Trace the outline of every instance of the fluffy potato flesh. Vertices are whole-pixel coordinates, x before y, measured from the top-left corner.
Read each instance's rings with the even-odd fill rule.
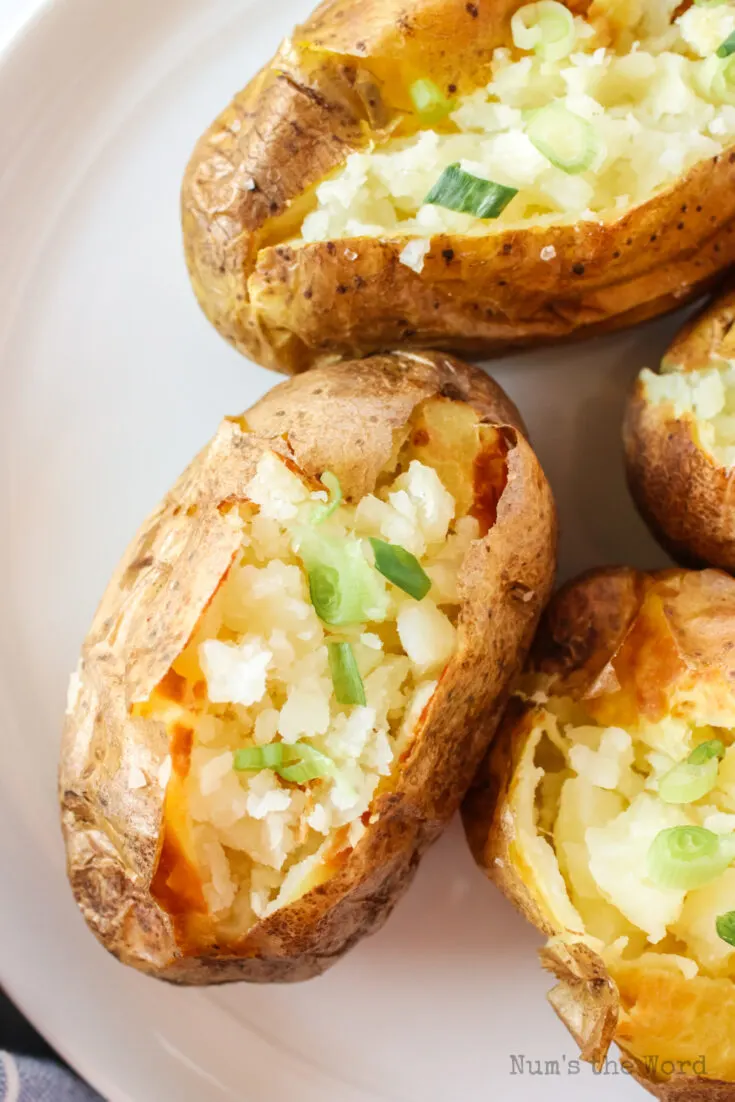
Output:
[[[328,491],[274,452],[265,454],[232,517],[242,532],[241,546],[187,645],[147,702],[136,706],[138,715],[164,720],[170,734],[172,770],[166,793],[163,847],[150,892],[178,922],[180,942],[194,950],[201,939],[235,944],[258,922],[329,878],[367,830],[374,796],[390,790],[419,721],[455,648],[458,605],[457,575],[469,545],[488,529],[506,478],[503,437],[493,426],[481,426],[470,407],[437,397],[421,404],[413,415],[407,438],[380,477],[375,491],[354,503],[336,500],[334,482],[329,492],[335,507],[328,517]],[[371,537],[413,555],[412,572],[424,574],[429,591],[418,600],[376,570]],[[317,569],[341,569],[340,585],[352,590],[354,601],[335,624],[320,618]],[[351,669],[352,700],[346,699],[334,666],[336,648],[346,649]],[[291,767],[267,767],[273,750],[287,753]]]
[[[403,252],[401,261],[420,272],[431,236],[438,234],[485,235],[510,228],[615,219],[621,211],[644,201],[688,171],[695,163],[718,155],[735,137],[735,96],[720,75],[728,64],[715,53],[735,28],[735,4],[693,6],[677,16],[675,5],[655,0],[635,4],[617,5],[594,2],[585,14],[573,16],[560,6],[550,16],[561,20],[562,42],[551,51],[531,44],[524,23],[536,17],[536,4],[521,9],[511,22],[512,42],[495,49],[488,63],[488,84],[456,101],[443,89],[447,114],[438,128],[423,128],[408,137],[399,134],[375,148],[353,153],[342,168],[316,189],[317,207],[302,223],[300,239],[306,242],[353,237],[405,234],[420,239]],[[490,180],[518,191],[498,217],[485,219],[425,201],[444,170],[454,163],[481,180]],[[571,163],[565,141],[571,134],[578,159]],[[553,260],[553,248],[542,259]]]
[[[735,692],[728,654],[735,638],[735,583],[713,571],[700,575],[672,571],[654,578],[638,576],[640,604],[634,617],[627,622],[623,600],[605,614],[625,633],[602,669],[573,670],[576,656],[569,631],[562,627],[560,649],[523,679],[515,714],[499,741],[510,735],[518,753],[494,822],[513,823],[504,866],[515,871],[508,875],[496,864],[498,881],[553,936],[551,944],[585,945],[603,961],[620,999],[614,1038],[635,1061],[644,1081],[657,1082],[676,1072],[735,1082],[735,948],[717,932],[717,917],[735,912],[735,868],[726,863],[693,888],[664,884],[651,864],[651,846],[662,831],[683,827],[705,828],[726,848],[735,838]],[[706,791],[672,802],[671,771],[701,745],[715,740],[723,745]],[[571,587],[560,619],[581,615],[584,596],[576,600]],[[589,647],[594,630],[579,622],[579,648]],[[723,661],[707,662],[717,652]]]
[[[636,503],[653,532],[675,558],[688,565],[711,565],[735,572],[735,518],[731,503],[731,477],[735,461],[735,344],[733,334],[735,298],[731,290],[711,302],[680,331],[655,372],[645,367],[636,380],[627,403],[623,431],[628,481]]]
[[[683,372],[675,366],[664,364],[660,374],[644,368],[640,375],[644,400],[689,426],[695,443],[717,466],[729,471],[735,464],[735,362],[728,360],[713,361],[710,366]]]

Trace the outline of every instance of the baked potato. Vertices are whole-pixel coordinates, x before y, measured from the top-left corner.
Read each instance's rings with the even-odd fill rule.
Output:
[[[733,501],[733,470],[735,462],[735,290],[731,289],[714,301],[686,325],[670,347],[657,373],[645,368],[636,380],[627,403],[624,424],[624,440],[628,484],[639,509],[654,535],[678,562],[691,566],[711,565],[735,572],[735,505]]]
[[[123,961],[157,977],[182,983],[300,980],[322,972],[361,937],[378,928],[410,881],[423,852],[457,808],[497,723],[510,680],[520,668],[553,580],[556,514],[550,490],[510,401],[485,373],[439,354],[395,354],[319,369],[278,386],[239,418],[227,419],[136,535],[102,599],[72,679],[60,765],[60,795],[70,883],[83,915],[103,945]]]
[[[735,63],[729,55],[735,5],[676,6],[663,0],[547,0],[522,6],[515,0],[325,0],[221,114],[197,144],[185,175],[182,198],[183,233],[189,271],[199,303],[220,333],[254,361],[291,374],[326,361],[402,347],[431,347],[484,355],[505,353],[510,347],[615,329],[658,315],[702,291],[735,259]]]
[[[735,582],[720,571],[689,572],[678,568],[650,575],[623,568],[596,570],[566,585],[552,601],[544,618],[528,666],[515,691],[496,738],[464,802],[463,816],[470,847],[481,869],[549,940],[540,957],[559,981],[548,997],[580,1046],[583,1058],[601,1063],[612,1040],[620,1047],[625,1069],[659,1098],[724,1102],[735,1097],[735,843]]]

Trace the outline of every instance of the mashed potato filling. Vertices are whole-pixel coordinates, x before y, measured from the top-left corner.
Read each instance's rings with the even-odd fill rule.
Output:
[[[685,372],[675,366],[663,365],[660,374],[644,368],[640,376],[648,402],[671,407],[673,418],[687,420],[691,425],[697,444],[720,466],[730,470],[735,464],[735,361],[724,360],[714,362],[708,367]]]
[[[518,817],[522,850],[548,907],[570,937],[584,940],[601,955],[620,990],[622,1005],[618,1038],[640,1058],[682,1061],[704,1059],[707,1075],[735,1078],[735,1048],[731,1041],[735,1015],[735,845],[735,756],[735,695],[724,679],[693,678],[676,689],[665,715],[633,718],[628,707],[606,704],[604,696],[580,702],[567,697],[545,696],[545,678],[538,674],[523,690],[537,700],[519,785]],[[699,883],[685,887],[667,865],[656,862],[656,846],[683,828],[710,831],[724,856],[710,868],[698,865]],[[722,937],[721,919],[730,914],[733,925],[729,941]]]
[[[396,136],[374,149],[353,153],[339,171],[316,189],[317,208],[305,218],[300,235],[305,242],[357,236],[412,236],[402,261],[420,272],[426,251],[422,239],[441,233],[480,235],[524,224],[550,225],[585,219],[604,221],[666,187],[698,162],[722,152],[735,136],[735,66],[716,52],[735,30],[735,3],[692,7],[674,19],[677,4],[664,0],[612,5],[596,1],[585,18],[564,13],[570,24],[561,43],[545,49],[514,19],[512,47],[496,49],[489,61],[487,86],[454,103],[446,99],[447,114],[440,123],[407,136]],[[481,218],[425,200],[446,168],[456,164],[473,176],[518,191],[495,218]],[[578,154],[569,161],[568,144],[572,138]],[[533,19],[535,4],[521,10]]]
[[[214,922],[221,938],[236,937],[331,874],[373,820],[375,795],[391,787],[401,755],[409,749],[419,721],[456,646],[459,603],[457,580],[468,547],[488,527],[473,514],[475,452],[446,454],[432,432],[452,401],[438,399],[425,403],[418,423],[374,491],[355,504],[344,500],[338,480],[328,472],[311,482],[277,453],[264,453],[236,511],[242,531],[241,548],[184,650],[143,711],[166,721],[171,737],[173,773],[168,783],[164,848],[152,889],[171,913],[198,912]],[[463,406],[472,421],[475,443],[502,439],[493,427],[477,425],[476,415]]]

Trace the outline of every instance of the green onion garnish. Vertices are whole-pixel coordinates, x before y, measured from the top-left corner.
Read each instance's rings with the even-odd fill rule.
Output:
[[[470,214],[482,219],[492,219],[498,217],[519,190],[477,177],[461,169],[459,163],[454,163],[445,169],[426,197],[424,202],[460,212]]]
[[[552,0],[539,0],[539,2],[528,4],[517,10],[511,20],[511,31],[514,44],[517,48],[524,50],[534,50],[543,60],[552,61],[557,60],[568,55],[574,44],[576,36],[572,12],[562,4]]]
[[[334,761],[330,758],[303,741],[290,744],[278,742],[258,747],[247,747],[236,751],[233,757],[233,768],[238,771],[257,771],[267,768],[273,769],[281,778],[292,783],[300,784],[329,775],[333,775],[335,771]]]
[[[311,601],[318,615],[324,622],[331,623],[341,622],[342,596],[339,571],[332,567],[319,564],[309,571],[308,577]]]
[[[718,57],[725,58],[735,53],[735,30],[721,43],[716,52]]]
[[[374,551],[376,569],[393,584],[417,600],[423,599],[431,587],[431,581],[414,555],[405,549],[376,538],[371,537],[370,542]]]
[[[409,92],[416,111],[424,121],[431,122],[439,121],[450,113],[454,107],[454,101],[446,97],[436,83],[429,79],[419,79],[410,86]]]
[[[723,62],[718,62],[718,67],[713,77],[711,84],[712,91],[718,99],[728,104],[735,105],[735,57],[730,56]]]
[[[368,620],[379,621],[385,618],[388,602],[386,591],[367,561],[360,542],[353,538],[336,538],[323,535],[317,530],[310,528],[300,533],[298,553],[306,566],[312,605],[323,622],[333,625],[364,622]]]
[[[717,738],[702,743],[693,750],[686,760],[677,764],[659,780],[659,795],[664,802],[671,804],[687,804],[696,801],[712,790],[717,783],[719,760],[724,753],[724,745]]]
[[[719,937],[728,944],[735,947],[735,911],[730,911],[716,917],[716,931]]]
[[[329,642],[327,646],[330,671],[336,699],[341,705],[366,705],[366,698],[363,684],[352,647],[349,642]]]
[[[692,765],[701,765],[713,760],[719,760],[723,758],[725,751],[725,745],[718,739],[712,739],[701,743],[696,747],[692,751],[688,757],[687,762]]]
[[[704,98],[717,105],[723,103],[735,105],[735,56],[721,58],[713,54],[699,64],[693,74],[697,89]]]
[[[266,768],[277,770],[284,762],[284,753],[289,747],[281,742],[275,742],[262,746],[248,747],[237,750],[234,754],[233,765],[236,770],[241,771],[260,770]]]
[[[600,144],[596,131],[587,120],[569,110],[560,103],[552,103],[534,112],[528,124],[526,133],[533,145],[555,166],[570,174],[578,174],[587,170],[594,162],[600,149]]]
[[[293,763],[282,766],[278,771],[280,776],[285,780],[299,785],[315,779],[334,774],[335,770],[334,763],[331,758],[305,743],[298,742],[291,745],[291,750],[297,752],[298,758]]]
[[[735,835],[720,836],[700,826],[679,826],[661,830],[652,843],[648,853],[648,875],[658,887],[689,890],[701,887],[719,876],[731,863],[735,857]]]
[[[343,496],[340,483],[336,475],[329,471],[325,471],[321,476],[320,480],[327,490],[330,498],[326,504],[316,506],[311,517],[311,523],[317,525],[321,523],[333,514],[342,502]]]

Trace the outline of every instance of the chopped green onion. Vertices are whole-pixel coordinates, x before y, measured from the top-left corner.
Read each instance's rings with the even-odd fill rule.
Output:
[[[694,0],[695,6],[708,7],[717,7],[729,2],[729,0]]]
[[[283,742],[275,742],[262,746],[248,747],[237,750],[234,754],[233,763],[234,769],[239,771],[260,770],[266,768],[278,769],[284,761],[284,754],[288,748]]]
[[[730,105],[735,105],[735,56],[731,56],[723,61],[716,59],[710,59],[716,62],[717,67],[714,73],[711,85],[711,90],[717,100]]]
[[[436,83],[429,79],[418,79],[411,85],[409,91],[414,107],[423,120],[429,122],[436,122],[447,116],[454,109],[454,101],[446,97]]]
[[[718,739],[713,739],[703,742],[693,749],[688,758],[687,762],[692,765],[700,765],[713,760],[719,760],[723,758],[725,751],[725,745]]]
[[[718,57],[723,58],[729,57],[731,54],[735,53],[735,30],[721,43],[716,52]]]
[[[417,600],[423,599],[431,587],[431,581],[414,555],[402,547],[371,537],[370,541],[375,555],[375,565],[377,570],[392,583]]]
[[[716,931],[719,937],[728,944],[735,947],[735,911],[730,911],[716,917]]]
[[[388,597],[384,587],[367,561],[360,542],[356,539],[328,537],[309,527],[300,534],[298,552],[307,570],[311,600],[317,614],[324,622],[333,625],[384,620],[387,611]]]
[[[329,642],[327,646],[330,671],[336,698],[339,703],[345,705],[360,705],[365,706],[366,702],[364,687],[357,664],[352,647],[349,642]]]
[[[735,835],[720,836],[700,826],[678,826],[660,831],[652,843],[648,853],[648,872],[650,878],[658,887],[689,890],[699,888],[718,877],[731,863],[735,857]]]
[[[560,103],[552,103],[534,112],[528,124],[526,133],[533,145],[555,166],[572,175],[586,171],[593,164],[601,148],[598,136],[590,122],[566,108]]]
[[[492,219],[498,217],[517,193],[518,189],[502,185],[473,175],[462,170],[459,163],[454,163],[445,169],[424,200],[425,204],[432,204],[463,213],[471,214],[482,219]]]
[[[659,780],[659,795],[664,802],[672,804],[685,804],[694,802],[711,791],[717,782],[719,764],[718,760],[724,753],[724,746],[719,740],[713,739],[702,743],[693,750],[686,760],[677,764]]]
[[[300,785],[312,780],[335,774],[335,765],[331,758],[305,743],[297,742],[292,745],[290,749],[296,752],[298,759],[294,763],[282,766],[278,771],[279,775],[286,781]]]
[[[558,60],[568,55],[573,47],[576,36],[572,12],[562,4],[552,0],[538,0],[538,2],[525,5],[516,11],[511,20],[511,31],[514,44],[517,48],[524,50],[534,50],[539,57],[548,61]]]
[[[696,801],[711,791],[716,786],[718,771],[717,759],[713,759],[700,765],[692,765],[687,761],[678,763],[659,780],[659,795],[664,802],[670,804],[688,804]]]
[[[340,575],[337,569],[323,565],[317,565],[309,571],[308,576],[311,601],[319,617],[324,621],[330,623],[336,623],[340,621],[342,598],[340,586]]]
[[[311,523],[317,525],[321,523],[333,514],[342,502],[343,497],[341,485],[336,475],[329,471],[325,471],[321,476],[320,480],[327,490],[329,495],[329,499],[327,503],[323,505],[318,505],[313,511],[311,518]]]
[[[333,775],[335,771],[334,761],[330,758],[303,741],[290,744],[278,742],[258,747],[246,747],[235,752],[233,759],[233,769],[240,771],[257,771],[267,768],[273,769],[281,778],[292,783],[300,784],[329,775]]]
[[[715,104],[727,103],[735,106],[735,55],[721,59],[715,55],[711,55],[700,63],[694,71],[694,79],[698,90],[703,97]]]

